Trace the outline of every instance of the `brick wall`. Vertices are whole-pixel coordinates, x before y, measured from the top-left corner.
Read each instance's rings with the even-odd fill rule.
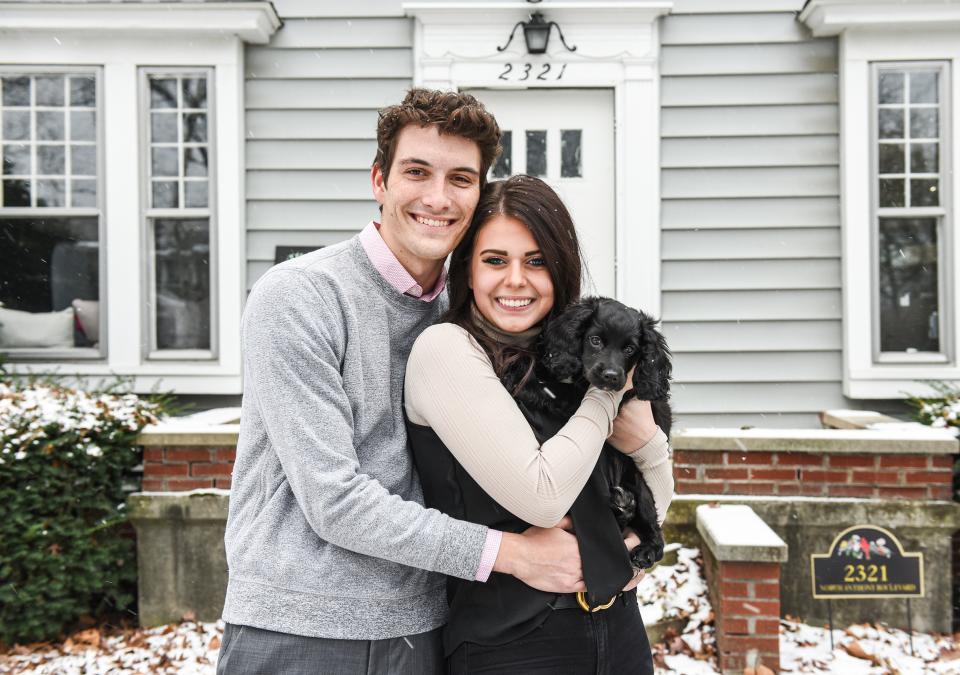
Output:
[[[229,489],[231,485],[231,476],[236,449],[232,446],[215,447],[181,446],[144,446],[142,491],[183,491],[206,488],[222,488]]]
[[[721,450],[696,450],[676,449],[674,456],[674,473],[677,494],[726,494],[884,498],[926,500],[951,500],[953,455],[901,454],[870,454]]]
[[[742,673],[747,664],[746,657],[750,650],[756,649],[762,663],[776,672],[779,668],[780,564],[773,562],[742,562],[716,561],[707,545],[702,550],[707,581],[714,613],[719,664],[723,673]]]

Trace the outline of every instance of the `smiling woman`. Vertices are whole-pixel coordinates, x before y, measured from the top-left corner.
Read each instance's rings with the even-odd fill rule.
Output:
[[[523,410],[501,379],[511,373],[524,373],[517,391],[530,381],[559,392],[565,384],[535,380],[536,344],[541,327],[580,295],[581,259],[574,224],[562,201],[545,182],[529,175],[490,184],[480,199],[471,226],[452,255],[448,279],[451,307],[443,323],[427,328],[415,342],[406,368],[405,399],[409,443],[419,471],[426,506],[504,532],[500,550],[506,550],[513,534],[556,525],[569,512],[601,501],[593,471],[624,392],[589,388],[572,417],[558,416],[556,426],[532,428]],[[618,594],[597,614],[584,613],[572,594],[546,593],[499,574],[482,583],[449,578],[450,615],[443,639],[449,673],[488,671],[577,673],[598,671],[652,673],[652,660],[634,595]],[[640,572],[631,570],[613,513],[603,506],[592,516],[605,535],[578,539],[585,575],[605,570],[586,583],[604,580],[613,590],[639,582]],[[662,456],[661,469],[670,474],[666,437],[658,430],[653,437],[629,439],[630,457],[646,476],[641,457]],[[582,575],[574,579],[573,591],[586,590]],[[594,632],[598,626],[609,639],[602,645]]]

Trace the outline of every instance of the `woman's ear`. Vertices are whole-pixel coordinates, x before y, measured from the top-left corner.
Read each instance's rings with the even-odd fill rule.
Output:
[[[640,347],[640,358],[634,371],[634,387],[638,399],[652,401],[668,399],[672,372],[670,353],[664,338],[656,327],[656,320],[642,312],[638,312],[638,340]]]
[[[599,304],[599,298],[584,298],[570,305],[560,314],[548,322],[544,329],[542,339],[542,350],[545,367],[556,377],[563,380],[580,376],[583,368],[582,357],[584,335]]]

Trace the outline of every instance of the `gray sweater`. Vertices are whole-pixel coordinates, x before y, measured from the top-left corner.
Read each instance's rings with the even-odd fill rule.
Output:
[[[244,385],[242,416],[225,539],[230,578],[223,615],[226,622],[299,635],[346,639],[382,639],[424,632],[444,624],[446,617],[445,575],[475,579],[487,528],[456,520],[422,505],[422,493],[407,446],[402,404],[404,370],[415,337],[438,319],[446,300],[425,302],[400,294],[372,266],[357,237],[277,266],[256,282],[243,315]]]

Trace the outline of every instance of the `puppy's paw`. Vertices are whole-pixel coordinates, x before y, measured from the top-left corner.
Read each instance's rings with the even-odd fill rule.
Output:
[[[645,569],[650,567],[663,557],[663,551],[661,546],[658,553],[656,545],[652,543],[643,543],[632,551],[630,555],[631,562],[635,567],[639,567]]]

